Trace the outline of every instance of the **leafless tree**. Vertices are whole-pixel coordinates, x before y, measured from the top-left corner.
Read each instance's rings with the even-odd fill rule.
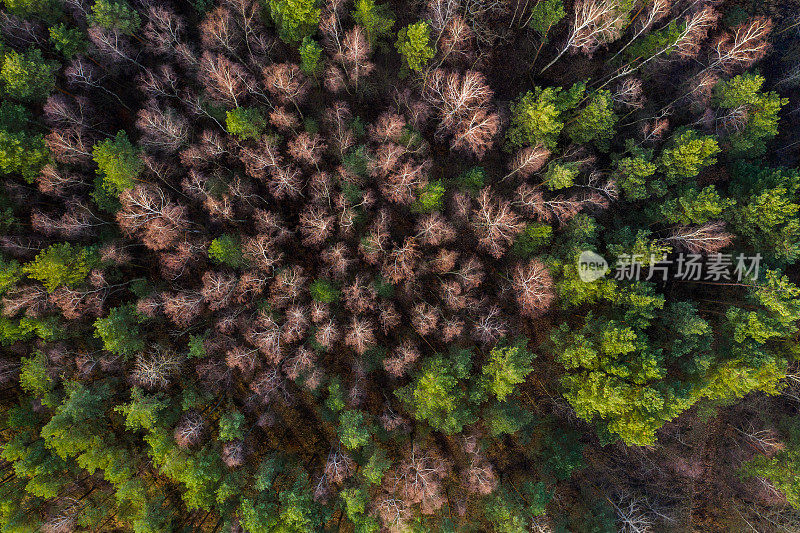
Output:
[[[174,431],[174,437],[179,447],[187,449],[199,443],[204,434],[205,426],[203,418],[195,411],[189,411],[183,414]]]
[[[673,229],[669,237],[665,238],[665,242],[673,243],[677,246],[691,253],[714,253],[718,252],[731,244],[734,239],[734,235],[726,231],[724,222],[711,222],[698,226],[681,226]]]
[[[218,52],[223,52],[235,58],[238,57],[238,51],[242,43],[243,37],[241,32],[230,10],[227,7],[219,6],[207,15],[201,24],[199,30],[200,37],[204,48]]]
[[[540,260],[532,259],[525,264],[518,263],[515,267],[512,274],[512,285],[523,316],[535,317],[545,312],[550,306],[555,298],[553,287],[554,283],[551,274],[545,265]]]
[[[138,113],[136,125],[143,134],[139,141],[144,146],[169,153],[173,153],[186,143],[190,135],[190,128],[188,120],[172,108],[161,109],[155,101],[151,100]]]
[[[749,22],[739,25],[732,34],[728,33],[723,35],[714,46],[712,62],[708,69],[719,69],[728,72],[747,68],[765,56],[769,48],[768,36],[772,28],[772,22],[770,18],[758,17]]]
[[[574,11],[567,40],[558,55],[540,71],[544,72],[554,64],[568,51],[576,52],[580,50],[589,55],[602,46],[618,39],[629,15],[629,9],[625,9],[622,4],[613,0],[578,0],[574,5]]]
[[[136,362],[131,376],[133,381],[140,386],[150,389],[156,389],[166,387],[181,368],[181,363],[182,359],[180,355],[168,349],[164,349],[156,347],[147,353],[137,356]]]
[[[477,199],[478,206],[472,212],[472,226],[478,238],[478,247],[496,258],[502,257],[517,235],[523,230],[524,226],[512,209],[510,203],[504,200],[494,199],[491,189],[487,187],[482,190]]]
[[[223,55],[205,51],[201,57],[200,67],[203,73],[201,79],[209,97],[223,104],[238,107],[248,94],[248,89],[253,83],[243,66],[230,60]]]
[[[335,485],[339,485],[355,472],[356,464],[346,453],[342,452],[340,448],[337,447],[330,450],[326,462],[324,469],[325,475],[329,482]]]
[[[541,145],[536,145],[523,148],[519,150],[511,160],[509,164],[509,172],[503,179],[508,178],[517,174],[521,177],[525,179],[529,178],[532,174],[542,169],[550,156],[550,151]]]

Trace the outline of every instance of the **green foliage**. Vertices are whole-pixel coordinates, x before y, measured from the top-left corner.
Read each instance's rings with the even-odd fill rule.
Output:
[[[362,144],[349,151],[342,159],[342,163],[349,171],[358,176],[362,177],[366,177],[368,173],[369,157],[365,145]],[[354,203],[359,203],[363,195],[363,191],[360,191],[357,199],[348,198],[348,200]]]
[[[681,38],[686,28],[685,22],[680,22],[673,20],[663,28],[653,31],[648,32],[632,43],[624,52],[624,56],[628,62],[638,60],[644,61],[654,56],[663,54],[668,57],[675,49],[675,45]]]
[[[476,194],[484,187],[486,178],[486,172],[484,168],[475,166],[461,173],[458,177],[456,181],[459,188],[468,191],[473,194]]]
[[[92,8],[91,13],[87,18],[89,23],[106,29],[114,29],[125,35],[133,35],[141,27],[141,20],[139,14],[128,3],[123,0],[119,1],[105,0],[96,0]]]
[[[484,512],[486,518],[492,526],[492,531],[499,533],[525,533],[532,530],[532,519],[545,513],[546,504],[552,499],[552,494],[543,482],[536,483],[526,482],[520,488],[509,488],[502,486],[489,497]]]
[[[413,71],[419,71],[435,56],[435,50],[430,43],[430,24],[426,21],[420,21],[409,25],[400,30],[395,45],[398,51],[402,57],[407,68]]]
[[[725,137],[723,142],[727,145],[726,153],[732,157],[758,157],[766,152],[766,143],[778,133],[778,115],[782,106],[788,103],[789,99],[783,99],[775,92],[763,93],[761,89],[765,79],[756,74],[743,74],[726,81],[719,82],[714,89],[714,102],[722,113],[735,114],[744,113],[744,125],[740,125],[730,134]]]
[[[20,380],[20,385],[24,391],[43,397],[53,388],[53,381],[48,374],[47,367],[47,358],[41,351],[37,351],[30,357],[24,357],[21,359]]]
[[[657,220],[673,224],[701,224],[722,218],[721,214],[736,203],[733,199],[721,198],[713,184],[702,189],[694,188],[687,188],[677,193],[677,197],[666,200],[660,207],[660,213],[653,217]]]
[[[208,354],[204,344],[205,337],[201,335],[190,335],[188,342],[188,352],[187,357],[190,359],[200,359],[205,358]]]
[[[368,40],[373,47],[380,40],[388,36],[395,22],[392,12],[388,5],[382,4],[376,4],[374,0],[356,0],[353,16],[357,24],[364,28]]]
[[[243,438],[244,432],[244,427],[245,415],[236,409],[231,409],[222,414],[219,420],[219,433],[218,440],[225,442]]]
[[[546,224],[534,222],[526,225],[525,229],[518,235],[511,249],[512,254],[519,257],[526,258],[531,257],[549,243],[552,237],[553,233],[552,227]]]
[[[674,136],[669,146],[663,150],[659,159],[659,168],[672,183],[688,178],[694,177],[705,167],[716,163],[716,156],[720,151],[717,141],[711,136],[701,135],[693,130],[688,130]]]
[[[580,417],[593,421],[631,446],[653,443],[657,429],[702,398],[718,400],[738,398],[752,391],[776,392],[777,383],[785,375],[786,359],[783,343],[796,332],[795,321],[800,318],[799,289],[775,273],[767,272],[765,280],[752,289],[753,310],[730,308],[726,315],[729,333],[723,335],[717,345],[712,345],[709,326],[690,303],[675,303],[663,308],[664,299],[655,295],[641,283],[606,293],[601,298],[614,302],[606,317],[588,313],[582,329],[574,329],[564,324],[552,337],[552,352],[568,371],[562,379],[566,397]],[[669,370],[680,368],[679,374]]]
[[[417,200],[411,205],[411,211],[417,213],[429,213],[434,211],[438,211],[442,209],[443,198],[446,190],[441,181],[431,181],[419,192]]]
[[[612,234],[610,238],[614,243],[608,245],[609,252],[618,257],[626,255],[636,259],[641,265],[646,267],[661,260],[663,256],[671,251],[670,246],[652,238],[650,230],[638,230],[634,233],[630,227],[625,227],[620,230]]]
[[[489,406],[483,409],[481,417],[489,431],[489,434],[496,438],[502,437],[504,435],[515,435],[522,440],[527,439],[528,431],[533,426],[533,415],[514,400],[510,400],[504,402],[489,404]]]
[[[607,149],[609,140],[615,133],[614,129],[618,118],[613,109],[613,103],[611,93],[605,89],[591,93],[586,104],[579,110],[566,129],[566,133],[572,141],[579,144],[593,142],[602,149]]]
[[[317,279],[310,284],[309,288],[312,298],[316,301],[323,303],[332,303],[336,301],[340,298],[340,292],[331,282],[325,279]]]
[[[750,294],[751,299],[758,304],[758,308],[754,310],[746,310],[736,307],[730,307],[727,311],[727,316],[733,329],[733,340],[739,343],[744,343],[751,339],[761,345],[774,338],[788,337],[798,331],[796,324],[800,317],[800,288],[791,283],[788,278],[776,271],[769,270],[765,274],[765,280],[755,285]]]
[[[70,59],[79,54],[85,53],[88,47],[88,43],[83,32],[76,28],[71,28],[63,23],[49,27],[50,40],[53,44],[55,49],[61,53],[65,58]]]
[[[50,317],[39,319],[24,317],[18,320],[9,319],[4,317],[0,317],[0,345],[7,346],[19,341],[26,341],[31,339],[36,336],[44,340],[49,341],[55,340],[64,336],[64,332],[59,323],[57,317]]]
[[[309,36],[303,38],[299,51],[301,62],[300,66],[303,72],[308,75],[316,75],[322,71],[322,64],[320,60],[322,52],[322,47],[314,40]]]
[[[653,155],[652,150],[646,150],[638,147],[630,141],[627,145],[630,156],[621,159],[616,162],[616,167],[615,178],[626,199],[634,201],[645,199],[652,193],[648,191],[648,179],[652,177],[656,172],[658,168],[656,164],[652,162]],[[663,194],[667,191],[657,190],[656,192]]]
[[[363,412],[353,409],[341,411],[339,418],[338,435],[341,442],[346,448],[351,450],[359,448],[367,444],[370,439],[370,430],[364,419]]]
[[[543,461],[545,470],[549,472],[558,480],[568,480],[574,471],[584,467],[583,452],[584,446],[580,441],[581,434],[577,432],[554,427],[546,434],[546,446],[542,452],[541,457]]]
[[[97,173],[102,179],[103,188],[110,194],[117,196],[127,189],[133,188],[138,177],[144,169],[144,164],[141,159],[139,150],[131,144],[125,131],[119,131],[113,139],[107,139],[94,145],[92,153],[94,161],[98,166]]]
[[[511,344],[500,343],[491,350],[488,358],[482,369],[482,377],[484,385],[490,394],[496,397],[498,401],[503,401],[508,396],[514,392],[515,385],[525,382],[525,378],[533,369],[531,363],[535,356],[526,349],[527,339],[521,336]]]
[[[313,34],[319,22],[321,10],[317,7],[318,3],[316,0],[266,0],[269,13],[278,30],[279,37],[286,43],[300,43],[304,38]]]
[[[84,281],[87,276],[96,263],[96,259],[93,252],[85,248],[66,243],[52,245],[37,255],[34,260],[24,265],[22,271],[30,277],[39,281],[51,292],[57,288],[65,285],[72,287]]]
[[[472,350],[453,347],[448,354],[437,354],[427,360],[409,385],[396,391],[397,396],[406,403],[416,419],[426,421],[434,428],[447,434],[459,433],[465,423],[469,423],[473,416],[467,404],[467,389],[461,381],[470,375]]]
[[[384,450],[378,447],[375,447],[369,457],[369,458],[362,468],[361,473],[368,482],[374,485],[378,485],[382,482],[384,475],[391,465],[391,461]]]
[[[532,7],[530,12],[528,26],[539,34],[545,39],[550,30],[566,16],[563,0],[541,0]]]
[[[2,2],[6,9],[12,14],[23,19],[38,18],[48,22],[52,22],[60,18],[63,13],[62,4],[59,0],[3,0]]]
[[[230,134],[235,136],[242,140],[250,139],[255,140],[259,139],[266,127],[266,122],[262,113],[258,108],[246,108],[238,107],[232,110],[226,112],[226,129]]]
[[[19,263],[13,260],[7,261],[0,257],[0,295],[1,295],[13,287],[21,278],[23,273],[22,272]]]
[[[572,163],[564,163],[552,162],[548,164],[547,169],[542,178],[545,185],[549,190],[554,190],[567,188],[573,185],[575,179],[579,174],[578,164]]]
[[[549,149],[555,148],[564,125],[563,114],[577,106],[585,90],[585,84],[575,84],[572,88],[566,91],[559,87],[536,87],[533,92],[529,91],[518,99],[511,107],[511,122],[507,135],[508,146],[513,149],[528,145],[542,144]]]
[[[342,390],[341,384],[338,378],[332,378],[328,385],[328,397],[326,401],[326,406],[335,413],[343,410],[346,406],[344,399],[344,394]]]
[[[800,188],[800,174],[793,170],[774,169],[741,163],[734,166],[730,193],[738,202],[731,210],[729,219],[736,231],[748,245],[750,250],[780,264],[795,261],[800,255],[800,221],[797,216],[800,209],[796,194]]]
[[[134,304],[125,304],[111,309],[107,317],[95,320],[95,337],[102,339],[105,349],[118,355],[129,357],[141,351],[145,346],[141,336],[138,324],[141,319],[136,311]]]
[[[131,399],[129,403],[117,406],[114,410],[122,414],[125,418],[125,427],[131,430],[145,430],[150,431],[159,426],[163,422],[162,413],[168,408],[167,403],[154,395],[146,395],[142,389],[135,387],[131,391]]]
[[[10,49],[5,51],[2,64],[0,68],[0,81],[3,85],[3,90],[7,96],[25,102],[35,103],[45,99],[55,88],[55,76],[59,66],[57,62],[45,60],[40,50],[35,48],[30,48],[22,53]]]
[[[800,425],[797,417],[787,418],[783,421],[783,441],[781,446],[775,448],[776,453],[768,455],[760,454],[743,464],[739,473],[742,478],[749,480],[753,478],[762,478],[766,480],[785,497],[789,504],[796,509],[800,509],[800,479],[797,475],[800,464]]]
[[[46,146],[42,135],[32,133],[29,128],[30,114],[23,106],[17,105],[5,100],[0,106],[0,171],[1,175],[18,174],[28,182],[32,182],[42,169],[50,160],[49,150]]]
[[[235,236],[228,234],[224,234],[214,239],[213,239],[208,248],[208,256],[217,262],[235,268],[243,266],[245,261],[243,255],[240,242]]]
[[[395,289],[393,285],[380,276],[377,276],[373,283],[377,296],[384,299],[390,299],[394,297]]]

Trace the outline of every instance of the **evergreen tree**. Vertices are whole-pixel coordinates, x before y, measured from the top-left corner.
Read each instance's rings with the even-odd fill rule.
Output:
[[[69,243],[61,243],[52,245],[38,254],[34,260],[24,265],[22,271],[30,277],[39,281],[51,292],[60,286],[74,286],[84,281],[96,262],[93,252],[83,247],[74,246]]]
[[[410,24],[400,30],[395,45],[398,51],[402,57],[407,68],[413,71],[421,71],[426,64],[435,56],[435,49],[430,45],[430,24],[426,21],[421,21],[416,23]]]
[[[144,164],[141,159],[140,153],[130,142],[125,131],[119,131],[113,139],[107,139],[94,145],[92,153],[94,161],[98,166],[97,173],[102,179],[103,188],[109,193],[117,196],[127,189],[133,188],[138,177],[144,169]]]
[[[6,50],[0,68],[0,80],[3,85],[3,90],[7,96],[25,102],[35,103],[45,99],[55,89],[55,76],[59,65],[55,62],[46,60],[39,49],[30,48],[21,54],[14,50]]]

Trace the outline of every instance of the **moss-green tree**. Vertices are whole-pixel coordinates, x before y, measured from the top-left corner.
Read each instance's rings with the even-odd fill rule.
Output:
[[[518,148],[522,146],[541,144],[550,149],[554,148],[564,127],[564,119],[561,115],[576,106],[582,97],[585,90],[585,84],[576,84],[571,89],[566,91],[559,87],[537,87],[523,95],[511,106],[511,122],[507,135],[508,145],[512,148]]]
[[[132,35],[138,30],[141,25],[141,19],[137,11],[131,7],[128,3],[123,0],[118,1],[108,0],[97,0],[93,5],[88,18],[89,23],[106,29],[113,29],[118,31],[123,34]]]
[[[369,441],[370,437],[370,430],[369,425],[365,422],[363,414],[360,410],[349,409],[341,412],[339,418],[338,434],[341,442],[346,448],[351,450],[359,448],[366,445]]]
[[[288,43],[300,43],[305,37],[313,34],[318,24],[321,11],[316,0],[266,0],[270,16],[278,29],[279,38]]]
[[[797,216],[800,211],[800,203],[797,199],[797,193],[800,188],[800,174],[793,170],[769,168],[751,164],[739,163],[733,169],[730,191],[737,203],[730,211],[729,219],[736,231],[746,243],[749,250],[779,264],[790,263],[800,257],[800,221]]]
[[[26,102],[38,102],[46,98],[55,89],[55,77],[58,67],[58,63],[44,59],[40,50],[35,48],[31,48],[21,53],[14,50],[6,50],[3,59],[0,69],[0,76],[5,94],[12,98]]]
[[[235,236],[228,234],[224,234],[219,237],[213,239],[209,246],[208,253],[209,257],[219,263],[227,265],[236,268],[244,265],[244,258],[242,252],[240,241]]]
[[[672,183],[696,176],[703,168],[716,163],[716,155],[721,151],[717,142],[712,136],[698,134],[695,130],[688,130],[675,135],[667,147],[663,150],[659,159],[659,168]]]
[[[65,58],[70,59],[76,55],[84,53],[88,47],[88,43],[83,32],[76,28],[71,28],[63,23],[49,27],[50,40],[53,44],[55,49],[59,51]]]
[[[459,433],[464,425],[474,418],[468,403],[468,392],[466,386],[461,380],[468,378],[471,366],[472,350],[453,347],[448,354],[437,354],[424,363],[422,367],[408,386],[397,390],[396,394],[408,407],[416,419],[426,421],[434,428],[448,434]]]
[[[60,243],[52,245],[38,254],[34,260],[24,265],[22,271],[30,277],[39,281],[51,292],[60,286],[74,286],[84,281],[87,276],[96,263],[96,259],[94,253],[85,248],[67,243]]]
[[[63,13],[62,4],[59,0],[3,0],[2,2],[6,9],[12,14],[24,19],[33,18],[38,18],[48,22],[52,22],[59,19]]]
[[[244,423],[245,419],[244,414],[236,409],[230,409],[221,415],[219,422],[219,440],[224,442],[242,438],[244,434]]]
[[[133,188],[138,177],[144,169],[144,164],[141,159],[139,150],[131,144],[125,132],[120,130],[113,139],[107,139],[94,145],[92,153],[94,161],[98,166],[97,173],[101,177],[103,187],[109,194],[118,195],[127,189]]]
[[[530,10],[528,26],[535,31],[541,36],[542,40],[546,40],[550,30],[566,16],[563,0],[540,0]]]
[[[244,108],[238,107],[226,113],[226,128],[229,133],[243,140],[250,139],[258,139],[263,132],[266,126],[266,122],[261,111],[255,108]]]
[[[487,361],[482,368],[482,379],[487,392],[499,401],[504,401],[506,397],[513,393],[515,386],[524,382],[526,377],[533,369],[531,363],[535,355],[526,349],[527,339],[521,336],[512,343],[500,343],[491,350]]]
[[[572,141],[576,143],[584,143],[593,142],[601,148],[607,148],[609,139],[616,133],[614,129],[618,118],[613,110],[611,93],[605,89],[591,93],[586,103],[571,120],[566,132]]]
[[[370,44],[374,46],[378,41],[389,34],[395,22],[393,15],[389,7],[384,4],[376,4],[374,0],[356,0],[353,15],[357,23],[364,28]]]
[[[17,174],[27,181],[32,182],[39,173],[43,166],[50,161],[50,154],[44,142],[43,136],[32,131],[30,125],[30,115],[24,107],[5,101],[0,106],[0,171],[3,175],[12,174]]]
[[[100,338],[106,350],[125,357],[129,357],[141,351],[145,346],[141,336],[139,326],[140,318],[133,304],[126,304],[111,309],[107,317],[96,319],[95,324],[95,337]]]
[[[435,51],[430,42],[430,24],[426,21],[420,21],[409,25],[400,30],[395,45],[398,51],[402,57],[407,68],[413,71],[419,71],[435,56]]]
[[[313,39],[309,36],[305,36],[299,48],[299,52],[301,59],[301,68],[306,75],[313,76],[319,74],[322,69],[321,57],[322,53],[322,47]]]
[[[723,116],[723,120],[731,124],[731,133],[725,137],[723,142],[727,145],[726,153],[733,157],[758,157],[766,152],[766,143],[778,133],[778,115],[782,106],[788,103],[789,99],[783,99],[775,92],[764,93],[761,89],[765,80],[762,76],[751,74],[743,74],[726,81],[719,82],[714,89],[714,102]]]

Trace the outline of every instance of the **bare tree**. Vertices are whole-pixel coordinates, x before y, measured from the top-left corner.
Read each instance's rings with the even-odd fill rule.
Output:
[[[529,178],[533,173],[537,172],[543,168],[549,157],[551,152],[542,145],[530,146],[520,149],[511,160],[509,164],[509,172],[503,179],[508,178],[516,174],[525,179]]]
[[[578,0],[574,5],[574,11],[570,26],[570,30],[566,42],[561,50],[554,59],[543,68],[540,73],[545,71],[558,61],[567,51],[576,52],[580,50],[590,55],[603,45],[610,43],[619,38],[620,34],[626,23],[629,15],[629,9],[625,9],[622,4],[614,0]]]
[[[495,258],[499,258],[503,256],[518,234],[524,229],[524,225],[511,208],[511,204],[504,200],[494,200],[491,189],[487,187],[482,190],[477,199],[478,206],[473,211],[471,220],[473,229],[478,237],[478,246]]]
[[[673,243],[691,253],[715,253],[731,244],[734,239],[734,235],[725,230],[725,222],[710,222],[702,225],[693,227],[687,226],[681,226],[673,229],[669,237],[663,240],[667,242]]]
[[[554,283],[551,274],[545,265],[539,260],[531,259],[525,265],[518,263],[515,267],[512,274],[512,285],[523,316],[535,317],[545,312],[550,306],[555,298],[553,287]]]
[[[190,127],[187,119],[172,108],[161,109],[154,100],[150,100],[138,113],[136,125],[143,134],[139,142],[144,146],[169,153],[174,153],[184,144],[188,141],[190,134]]]
[[[749,22],[739,25],[732,34],[728,33],[723,35],[714,46],[713,57],[710,69],[719,69],[729,72],[739,69],[745,69],[765,56],[769,48],[768,36],[772,28],[772,22],[770,18],[758,17]]]
[[[201,79],[209,97],[223,104],[239,107],[248,93],[248,89],[253,82],[243,66],[230,60],[223,55],[205,51],[201,57],[200,67],[203,73]]]

